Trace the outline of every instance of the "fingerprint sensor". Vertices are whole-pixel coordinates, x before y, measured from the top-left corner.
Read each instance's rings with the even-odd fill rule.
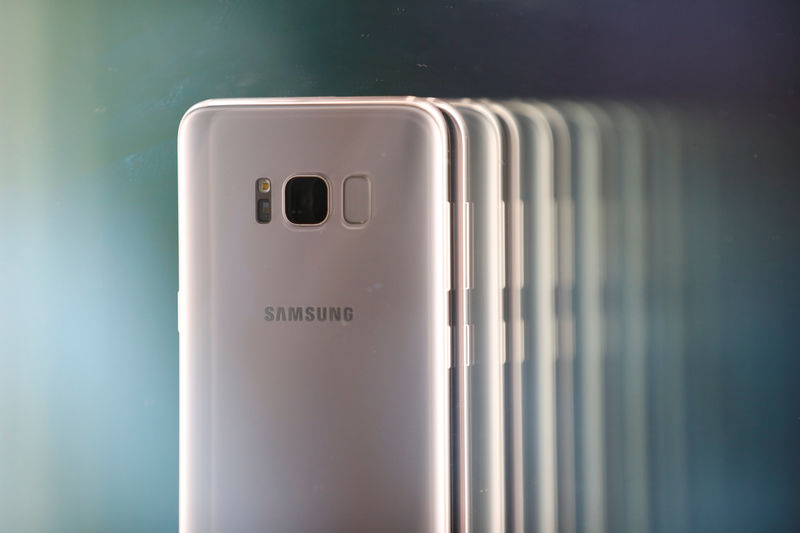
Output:
[[[350,176],[344,180],[343,207],[344,220],[349,224],[356,225],[363,225],[369,220],[371,208],[370,182],[366,176]]]

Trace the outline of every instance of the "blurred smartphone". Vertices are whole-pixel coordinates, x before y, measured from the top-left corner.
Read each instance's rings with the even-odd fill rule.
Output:
[[[573,227],[574,303],[574,349],[573,370],[575,375],[574,398],[575,508],[574,526],[577,531],[600,533],[607,531],[606,480],[604,359],[606,354],[603,306],[605,239],[603,192],[603,178],[609,154],[613,152],[614,141],[611,122],[605,111],[589,103],[563,102],[556,106],[566,120],[572,145],[572,194],[574,209]]]
[[[536,106],[546,118],[552,132],[553,142],[553,174],[552,191],[553,205],[551,210],[554,242],[550,252],[554,254],[552,279],[548,282],[553,284],[553,352],[554,361],[553,376],[555,393],[544,397],[554,403],[553,407],[542,406],[551,411],[556,420],[547,426],[555,434],[547,439],[555,449],[552,453],[546,453],[546,447],[539,455],[540,462],[554,461],[555,472],[547,472],[554,477],[555,488],[554,495],[555,517],[548,525],[561,533],[571,533],[575,531],[574,392],[573,367],[574,345],[574,323],[572,305],[574,270],[573,258],[574,220],[573,200],[571,195],[572,165],[571,157],[572,153],[569,127],[562,113],[553,105],[538,101]],[[542,303],[548,306],[552,303],[541,298]]]
[[[500,122],[486,105],[467,100],[452,102],[453,108],[462,115],[468,134],[468,169],[466,190],[469,202],[468,226],[472,229],[471,257],[472,262],[467,332],[471,347],[462,374],[463,388],[461,417],[465,454],[465,473],[461,489],[464,524],[462,531],[495,533],[505,532],[503,402],[503,357],[505,346],[503,332],[502,295],[504,271],[504,233],[502,213],[502,165],[503,135]]]
[[[556,325],[555,318],[556,260],[555,163],[556,153],[554,128],[563,124],[563,119],[557,111],[545,105],[531,102],[513,101],[506,104],[519,122],[521,139],[521,193],[524,207],[523,222],[524,271],[522,297],[525,355],[522,368],[523,421],[525,504],[525,530],[546,533],[555,533],[558,529],[558,510],[556,400]]]
[[[450,426],[448,373],[454,359],[449,290],[453,283],[450,194],[456,191],[450,175],[451,134],[443,114],[429,101],[411,98],[222,99],[200,103],[186,113],[179,128],[180,382],[180,530],[185,532],[274,531],[450,531]]]
[[[679,111],[655,103],[639,111],[648,133],[648,174],[644,197],[649,220],[646,240],[648,247],[647,306],[648,360],[643,378],[648,396],[647,450],[648,476],[642,480],[649,486],[649,512],[640,520],[645,527],[684,532],[687,528],[686,509],[687,505],[686,414],[687,374],[686,347],[685,298],[686,268],[684,250],[685,189],[694,191],[695,181],[684,181],[685,165],[685,125]]]
[[[503,149],[502,186],[505,259],[503,297],[503,322],[505,345],[503,368],[503,400],[504,404],[503,431],[505,458],[505,514],[506,530],[510,533],[524,532],[525,519],[523,415],[522,367],[524,358],[524,325],[522,311],[522,288],[524,276],[524,254],[523,199],[521,189],[521,161],[523,149],[519,121],[508,108],[496,102],[486,100],[486,104],[499,120],[503,135]]]
[[[609,531],[637,531],[649,529],[648,436],[649,431],[647,416],[649,410],[646,377],[648,327],[645,295],[647,270],[646,252],[649,245],[647,234],[649,209],[646,204],[647,176],[651,160],[648,153],[652,133],[646,124],[642,110],[636,106],[623,103],[610,103],[603,107],[613,123],[613,134],[616,141],[616,163],[603,177],[605,234],[604,244],[606,297],[604,334],[606,351],[604,368],[606,445],[606,518]]]

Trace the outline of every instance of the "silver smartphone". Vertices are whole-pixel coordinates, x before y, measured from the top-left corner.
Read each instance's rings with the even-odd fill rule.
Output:
[[[684,197],[688,189],[694,193],[694,182],[684,181],[685,124],[679,112],[657,103],[639,111],[647,133],[649,165],[643,204],[648,214],[646,242],[648,246],[647,307],[647,359],[645,371],[646,389],[649,393],[647,435],[649,477],[643,480],[649,485],[649,522],[643,522],[647,527],[675,531],[685,531],[688,526],[686,516],[687,500],[686,421],[687,365],[685,339],[686,335],[685,308],[686,265],[684,251]]]
[[[606,503],[606,479],[604,377],[605,340],[602,290],[604,285],[604,236],[602,190],[603,166],[610,151],[611,120],[600,108],[590,103],[559,103],[558,108],[565,118],[573,146],[572,157],[572,193],[574,205],[574,310],[573,317],[575,322],[574,369],[576,377],[574,391],[575,422],[576,530],[599,533],[607,532]]]
[[[649,409],[647,379],[647,318],[646,297],[648,208],[646,204],[647,178],[649,162],[648,147],[652,134],[646,126],[642,110],[630,104],[608,103],[603,109],[613,122],[613,135],[616,141],[616,164],[603,177],[604,203],[604,259],[606,304],[604,311],[604,337],[606,350],[604,372],[606,419],[606,517],[609,531],[640,531],[650,529],[647,442],[650,429],[647,417]]]
[[[556,449],[550,454],[545,447],[539,455],[541,461],[555,460],[555,473],[549,473],[555,476],[555,518],[551,523],[554,529],[563,533],[575,532],[574,395],[573,368],[574,322],[572,317],[573,253],[573,214],[571,191],[572,168],[571,163],[571,145],[568,125],[564,117],[553,105],[539,101],[535,106],[546,118],[552,132],[553,144],[553,178],[551,190],[553,206],[546,209],[552,217],[552,231],[554,242],[550,251],[554,256],[552,278],[549,283],[553,283],[553,328],[555,337],[552,348],[554,360],[553,377],[556,394],[547,396],[542,408],[553,409],[555,420],[548,428],[555,434],[547,439]],[[554,407],[547,407],[548,401],[554,403]],[[548,307],[551,302],[543,301]]]
[[[519,121],[506,107],[496,102],[484,101],[500,122],[503,134],[502,173],[503,220],[504,232],[505,256],[503,299],[503,322],[505,345],[503,364],[503,396],[504,408],[503,427],[504,439],[505,515],[506,529],[509,533],[524,531],[525,519],[523,416],[522,366],[524,359],[524,325],[522,311],[522,291],[524,270],[523,225],[524,207],[522,202],[521,181],[521,137]]]
[[[450,526],[450,428],[448,372],[453,363],[449,294],[452,285],[450,147],[449,127],[438,108],[427,100],[400,98],[239,99],[202,102],[186,112],[179,129],[180,483],[180,532],[284,531],[448,531]]]
[[[471,255],[472,262],[467,333],[471,348],[462,372],[461,424],[465,454],[465,473],[460,487],[464,520],[463,531],[497,533],[505,532],[504,442],[503,421],[503,357],[505,340],[503,334],[502,294],[505,259],[504,231],[502,213],[502,166],[503,136],[500,122],[486,105],[467,100],[451,102],[463,118],[468,134],[468,177],[466,189],[469,202],[467,227],[472,229]]]
[[[523,222],[523,249],[524,265],[522,291],[525,357],[522,366],[523,421],[525,504],[525,530],[546,533],[555,533],[557,528],[556,383],[556,346],[555,301],[556,276],[554,168],[555,151],[553,129],[547,116],[539,106],[529,102],[512,101],[505,104],[518,120],[521,139],[521,193],[524,207]]]
[[[471,531],[471,516],[467,496],[470,490],[470,457],[468,437],[469,433],[469,400],[468,373],[472,351],[472,335],[469,314],[469,293],[472,283],[472,229],[469,205],[469,162],[467,158],[470,141],[466,123],[461,113],[449,102],[434,98],[428,99],[439,109],[446,121],[450,138],[450,185],[449,189],[451,230],[450,241],[452,259],[451,263],[450,316],[452,362],[449,374],[451,431],[451,529],[455,532]]]

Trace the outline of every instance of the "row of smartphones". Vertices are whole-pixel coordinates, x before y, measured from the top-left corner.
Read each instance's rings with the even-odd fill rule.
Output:
[[[678,172],[670,162],[652,164],[676,140],[676,119],[664,110],[611,103],[421,99],[405,98],[214,99],[189,109],[179,128],[180,350],[180,531],[357,531],[563,532],[647,531],[652,524],[649,473],[655,468],[675,489],[662,506],[678,531],[681,527],[685,479],[682,441],[681,357],[670,351],[681,331],[652,331],[665,338],[658,368],[668,385],[648,404],[648,303],[656,299],[669,314],[680,307],[679,275],[680,227],[652,223],[680,202],[679,180],[654,174]],[[647,288],[647,242],[664,254],[661,283]],[[649,434],[667,435],[657,466],[648,459]],[[647,412],[659,408],[661,425],[654,430]]]

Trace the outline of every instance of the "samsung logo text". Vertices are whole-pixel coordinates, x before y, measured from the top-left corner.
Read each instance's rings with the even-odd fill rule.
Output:
[[[267,306],[264,311],[264,320],[268,322],[351,322],[354,318],[354,311],[353,307],[313,306]]]

